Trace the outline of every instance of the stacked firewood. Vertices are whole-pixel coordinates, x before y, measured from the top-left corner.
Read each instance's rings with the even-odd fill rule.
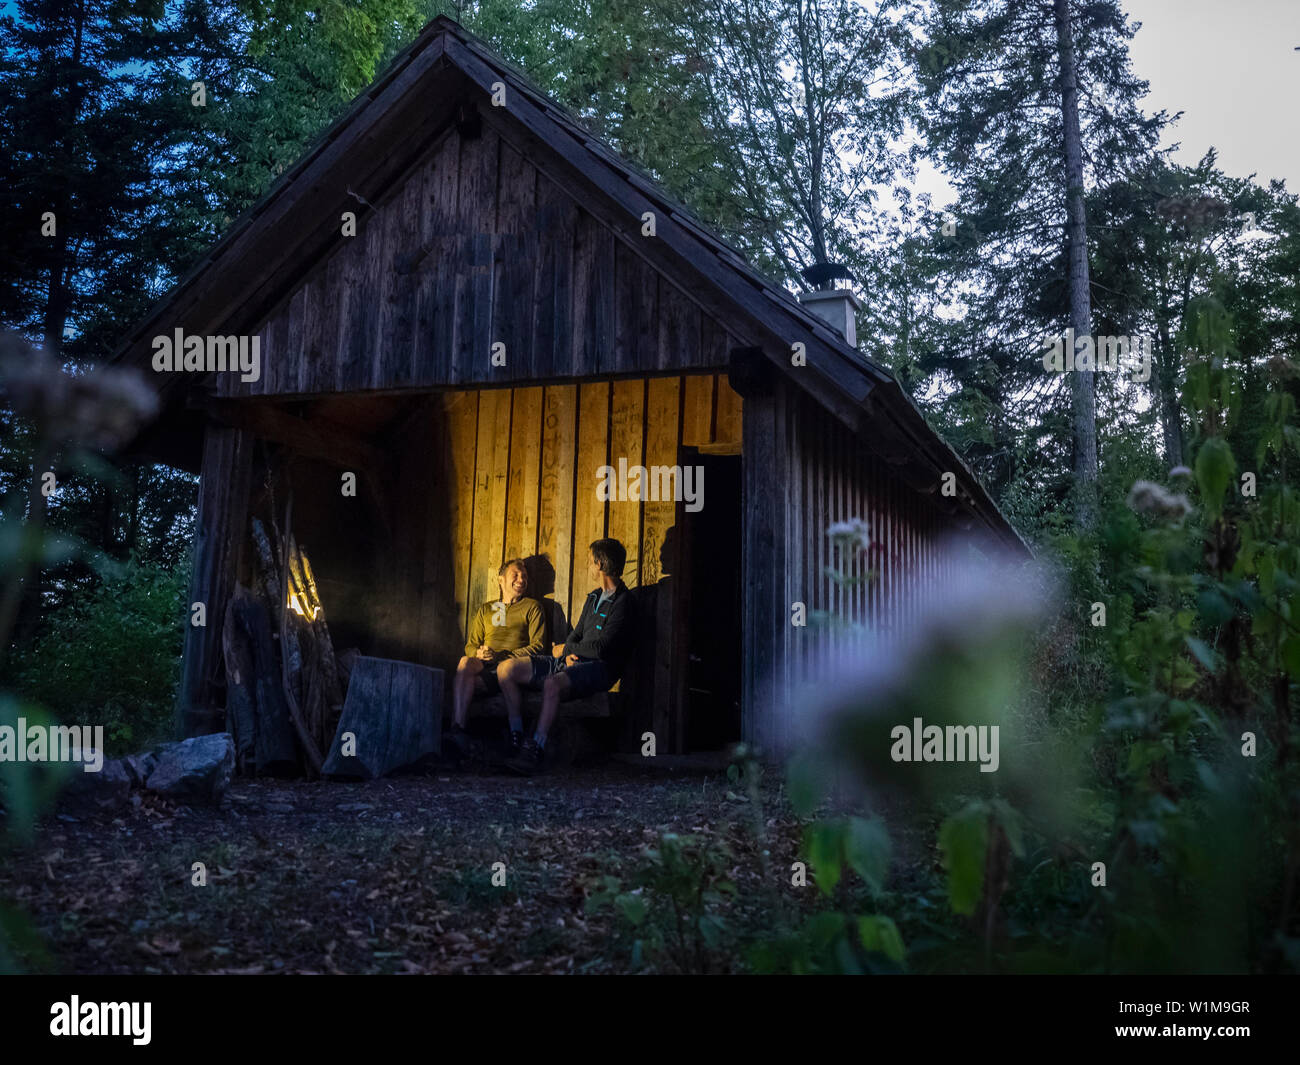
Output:
[[[269,530],[260,517],[251,519],[256,590],[238,588],[227,613],[225,639],[228,685],[227,724],[235,738],[238,765],[243,772],[283,774],[289,758],[296,769],[299,758],[310,776],[318,776],[342,711],[345,677],[336,658],[311,563],[292,535],[292,498],[290,494],[281,526],[275,521],[273,504]]]

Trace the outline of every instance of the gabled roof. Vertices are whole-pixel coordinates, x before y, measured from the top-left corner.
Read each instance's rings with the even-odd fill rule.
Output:
[[[691,290],[702,306],[728,304],[755,324],[769,367],[786,375],[878,448],[912,454],[934,473],[954,472],[970,509],[1000,540],[1026,550],[1026,545],[960,457],[929,425],[919,408],[890,372],[845,343],[843,338],[784,289],[766,278],[643,171],[621,157],[511,65],[449,17],[436,17],[367,90],[130,332],[113,359],[144,363],[147,339],[183,319],[191,333],[230,331],[239,319],[250,323],[282,295],[285,285],[328,251],[338,236],[337,227],[321,228],[319,203],[337,204],[399,175],[415,159],[406,157],[368,159],[365,146],[384,140],[383,132],[420,122],[427,134],[441,117],[445,128],[455,120],[451,78],[466,79],[488,96],[497,82],[507,86],[507,113],[597,189],[608,203],[639,223],[645,210],[657,214],[657,241],[673,253],[679,270],[693,274]],[[793,342],[806,344],[807,367],[791,367],[788,355]],[[279,289],[252,280],[254,265],[260,275],[284,278]],[[172,374],[159,385],[165,405],[178,386]],[[440,86],[447,91],[441,108],[428,106]],[[412,136],[413,152],[428,142]]]

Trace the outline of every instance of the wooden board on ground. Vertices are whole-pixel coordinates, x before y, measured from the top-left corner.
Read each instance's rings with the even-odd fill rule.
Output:
[[[342,717],[322,773],[343,778],[372,779],[403,769],[414,769],[440,752],[443,687],[443,671],[404,662],[360,656],[353,667]],[[346,756],[343,751],[345,733],[353,734],[356,752]]]

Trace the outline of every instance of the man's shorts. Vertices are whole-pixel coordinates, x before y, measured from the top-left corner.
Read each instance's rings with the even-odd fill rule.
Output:
[[[531,656],[533,675],[529,687],[540,690],[547,676],[563,673],[570,681],[569,699],[578,699],[609,690],[614,681],[605,662],[598,660],[583,660],[571,666],[566,666],[563,658],[544,655]]]

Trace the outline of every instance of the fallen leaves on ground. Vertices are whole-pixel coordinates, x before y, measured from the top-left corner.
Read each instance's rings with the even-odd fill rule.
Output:
[[[768,893],[748,830],[750,812],[729,799],[725,777],[654,773],[602,766],[526,780],[497,776],[416,777],[356,784],[237,780],[220,809],[177,807],[154,795],[102,821],[46,819],[35,843],[0,867],[0,899],[10,899],[27,912],[47,943],[57,972],[88,973],[620,972],[628,969],[627,953],[613,949],[614,916],[584,912],[589,892],[606,876],[629,877],[661,832],[691,832],[724,838],[741,859],[730,874],[741,889],[739,907]],[[799,828],[788,811],[772,803],[766,846],[795,859]],[[196,861],[206,866],[207,886],[191,883]],[[505,863],[505,886],[493,885],[494,863]]]

